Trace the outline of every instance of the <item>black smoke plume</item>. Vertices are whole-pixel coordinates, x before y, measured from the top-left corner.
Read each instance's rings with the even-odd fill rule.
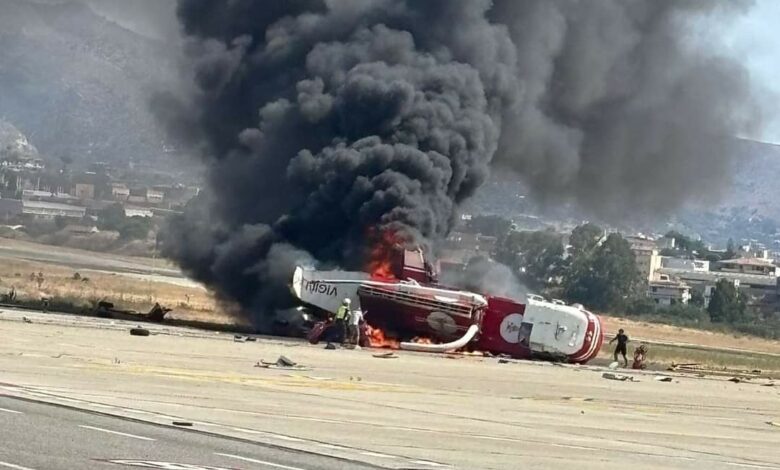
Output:
[[[737,150],[735,135],[757,126],[759,111],[747,71],[732,58],[722,57],[699,37],[701,23],[708,20],[730,21],[729,15],[746,11],[753,1],[714,2],[705,0],[602,0],[594,2],[561,0],[497,0],[489,15],[497,21],[506,21],[517,51],[518,75],[524,91],[520,103],[504,121],[496,166],[518,171],[536,197],[554,203],[569,199],[590,212],[612,221],[635,213],[665,216],[691,198],[709,202],[729,180]]]
[[[734,63],[687,46],[683,33],[688,21],[715,8],[707,1],[642,1],[336,0],[179,0],[178,8],[195,90],[185,96],[161,98],[155,104],[173,133],[201,149],[208,169],[208,189],[170,226],[163,248],[192,275],[259,318],[290,303],[286,288],[293,264],[308,259],[349,268],[361,267],[370,231],[387,227],[420,241],[439,239],[450,230],[459,203],[472,195],[489,176],[492,161],[519,173],[541,196],[575,197],[587,208],[614,208],[636,203],[649,207],[683,198],[701,188],[689,178],[718,174],[728,161],[728,147],[720,142],[745,126],[751,108],[745,73]]]

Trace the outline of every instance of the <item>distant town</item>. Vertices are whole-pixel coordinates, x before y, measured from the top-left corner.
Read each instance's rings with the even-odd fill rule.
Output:
[[[727,246],[717,247],[673,231],[663,234],[622,234],[603,229],[591,223],[584,223],[570,230],[525,230],[504,217],[463,214],[456,230],[450,234],[439,253],[441,269],[444,276],[485,274],[477,266],[491,263],[506,265],[531,292],[582,303],[606,312],[661,316],[675,323],[721,323],[742,326],[757,334],[776,335],[780,308],[780,253],[754,241],[729,241]]]
[[[188,201],[199,193],[198,185],[178,181],[175,176],[150,168],[112,168],[110,164],[98,162],[81,169],[71,169],[69,159],[64,159],[56,165],[38,157],[37,152],[23,136],[18,135],[8,141],[0,153],[0,235],[12,238],[29,238],[46,243],[103,251],[125,251],[129,254],[145,255],[154,251],[156,230],[164,218],[181,210]]]

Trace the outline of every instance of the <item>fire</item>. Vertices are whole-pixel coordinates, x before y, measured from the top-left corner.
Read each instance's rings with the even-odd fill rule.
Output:
[[[411,340],[412,343],[421,344],[434,344],[434,342],[432,339],[424,337],[416,337]]]
[[[459,351],[459,354],[466,356],[473,356],[484,357],[486,356],[485,352],[481,351]]]
[[[366,325],[366,333],[370,346],[376,348],[400,349],[400,342],[396,339],[387,337],[384,331],[378,328],[371,327],[370,325]]]
[[[370,248],[368,254],[367,272],[369,272],[372,278],[380,280],[395,280],[396,277],[393,271],[393,266],[392,262],[395,252],[402,243],[402,237],[396,232],[389,229],[380,230],[380,229],[373,228],[369,229],[367,238],[369,242]]]

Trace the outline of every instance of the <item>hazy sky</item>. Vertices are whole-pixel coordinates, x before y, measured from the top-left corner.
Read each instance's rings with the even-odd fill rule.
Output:
[[[745,14],[724,19],[721,15],[706,27],[708,41],[721,42],[724,47],[747,64],[752,77],[759,86],[766,87],[780,97],[780,0],[754,0],[754,7]],[[142,33],[159,37],[177,34],[177,26],[174,13],[175,0],[87,0],[100,12],[125,26]],[[768,119],[762,132],[753,138],[780,143],[780,118]],[[765,100],[767,107],[767,114],[774,114],[773,103],[780,100],[770,98]],[[711,0],[725,2],[734,0]]]
[[[736,18],[731,22],[724,25],[720,31],[720,35],[727,48],[738,57],[742,57],[749,69],[752,79],[758,84],[768,88],[775,96],[770,96],[766,103],[768,113],[777,114],[774,103],[780,103],[780,44],[780,0],[756,0],[756,6],[745,15]],[[780,144],[780,118],[769,118],[762,134],[756,138]]]

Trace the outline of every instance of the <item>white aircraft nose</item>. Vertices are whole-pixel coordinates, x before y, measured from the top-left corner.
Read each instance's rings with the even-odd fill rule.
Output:
[[[298,298],[302,298],[302,294],[304,277],[304,270],[301,266],[297,266],[294,272],[293,276],[292,287],[295,294]]]

